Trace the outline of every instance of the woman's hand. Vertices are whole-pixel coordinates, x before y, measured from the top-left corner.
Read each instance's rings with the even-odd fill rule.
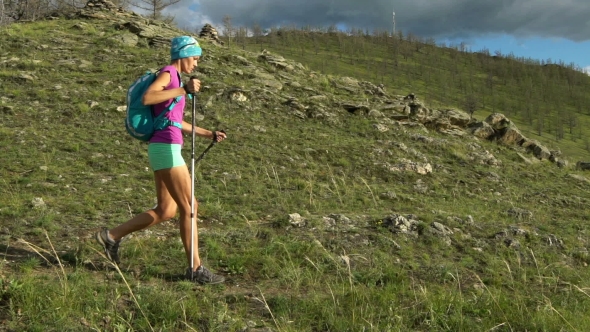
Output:
[[[201,81],[195,77],[193,75],[187,82],[184,87],[186,92],[189,93],[193,94],[197,92],[199,92],[201,85]]]
[[[227,136],[225,132],[223,131],[212,131],[212,139],[217,142],[220,142],[224,140]]]

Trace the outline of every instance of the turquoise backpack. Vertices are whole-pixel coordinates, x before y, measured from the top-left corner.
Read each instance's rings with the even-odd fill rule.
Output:
[[[149,141],[156,130],[162,130],[169,126],[174,126],[182,129],[181,123],[173,122],[166,118],[166,114],[174,108],[177,103],[181,100],[182,96],[176,97],[167,109],[156,117],[154,115],[152,105],[143,105],[142,98],[145,92],[148,88],[155,80],[159,72],[153,73],[148,71],[134,82],[129,88],[127,94],[127,107],[125,124],[127,132],[133,137],[142,141]]]

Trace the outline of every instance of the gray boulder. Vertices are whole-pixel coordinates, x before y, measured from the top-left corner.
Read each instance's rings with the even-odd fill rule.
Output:
[[[513,125],[509,125],[509,126],[501,130],[498,135],[497,141],[503,144],[508,145],[521,145],[526,139],[517,127]]]
[[[576,169],[578,170],[582,170],[587,171],[585,170],[590,170],[590,162],[586,162],[578,161],[576,164]]]
[[[490,125],[494,130],[501,130],[508,127],[511,123],[511,122],[507,117],[500,113],[493,113],[488,116],[484,121]]]
[[[479,138],[484,139],[488,139],[492,138],[495,134],[495,132],[491,125],[486,122],[481,121],[479,122],[473,123],[468,129],[469,132],[473,135]]]

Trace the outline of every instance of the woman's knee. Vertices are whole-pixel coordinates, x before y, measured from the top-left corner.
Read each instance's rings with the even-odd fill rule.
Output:
[[[176,207],[174,206],[157,206],[154,210],[158,217],[161,221],[165,221],[173,218],[176,214]]]
[[[190,216],[191,212],[191,207],[190,203],[188,204],[180,204],[179,207],[179,211],[181,215],[185,215]],[[198,209],[198,203],[196,199],[195,199],[194,203],[194,207],[195,213]]]

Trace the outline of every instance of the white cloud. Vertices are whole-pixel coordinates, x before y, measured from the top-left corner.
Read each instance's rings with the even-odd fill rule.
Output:
[[[174,17],[175,24],[181,28],[194,33],[198,33],[203,26],[207,23],[211,24],[215,26],[216,21],[201,10],[200,1],[190,0],[183,0],[178,3],[168,7],[162,12],[165,14]]]
[[[587,66],[582,69],[583,71],[584,72],[589,75],[590,75],[590,66]]]

